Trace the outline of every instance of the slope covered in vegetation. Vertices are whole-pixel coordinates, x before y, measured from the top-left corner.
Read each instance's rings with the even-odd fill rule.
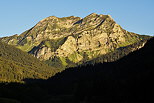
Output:
[[[0,42],[0,81],[11,82],[20,81],[25,78],[42,79],[48,79],[46,78],[50,77],[56,73],[56,70],[54,68],[50,67],[32,56],[32,55],[27,54],[27,53],[22,51],[18,49],[13,46],[8,45],[4,43]]]

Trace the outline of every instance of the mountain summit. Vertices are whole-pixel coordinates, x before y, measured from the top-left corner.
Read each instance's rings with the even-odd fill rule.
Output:
[[[15,45],[16,47],[33,55],[41,60],[45,61],[49,64],[53,66],[62,67],[72,66],[76,64],[80,64],[83,62],[91,60],[100,56],[100,55],[104,55],[114,51],[118,49],[119,48],[128,46],[138,42],[144,39],[145,37],[125,30],[112,19],[110,15],[99,15],[95,13],[93,13],[83,18],[71,16],[69,17],[64,17],[60,18],[53,16],[48,17],[42,20],[35,25],[35,26],[19,35],[13,35],[15,36],[1,38],[2,41],[6,43],[11,45]]]

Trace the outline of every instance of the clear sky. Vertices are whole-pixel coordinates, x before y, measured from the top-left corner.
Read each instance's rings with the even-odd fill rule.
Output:
[[[112,16],[113,19],[125,29],[129,31],[141,34],[145,34],[152,35],[154,34],[154,0],[0,0],[0,37],[7,36],[15,34],[19,34],[32,27],[38,22],[44,18],[48,17],[49,16],[55,16],[59,17],[74,16],[84,17],[92,13],[104,14],[108,14]]]

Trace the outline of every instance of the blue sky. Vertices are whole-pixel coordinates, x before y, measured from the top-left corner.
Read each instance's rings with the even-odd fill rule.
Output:
[[[32,27],[38,22],[44,18],[50,16],[64,17],[67,16],[75,16],[84,17],[92,13],[104,14],[108,14],[112,16],[113,19],[125,29],[129,31],[141,34],[145,34],[152,35],[154,34],[154,4],[154,0],[0,0],[0,37],[7,36],[15,34],[19,34]]]

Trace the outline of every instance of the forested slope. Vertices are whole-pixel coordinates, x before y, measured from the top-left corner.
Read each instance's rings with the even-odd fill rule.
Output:
[[[8,45],[4,43],[0,42],[0,81],[11,82],[20,81],[25,78],[33,78],[39,79],[37,78],[43,79],[47,78],[55,74],[55,72],[56,72],[54,68],[50,67],[32,56],[18,49],[13,46]]]

